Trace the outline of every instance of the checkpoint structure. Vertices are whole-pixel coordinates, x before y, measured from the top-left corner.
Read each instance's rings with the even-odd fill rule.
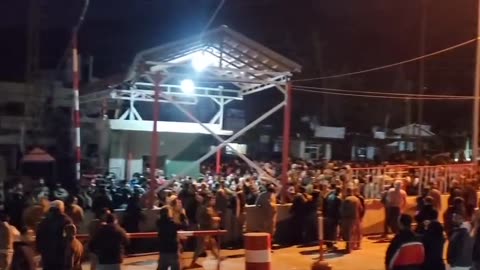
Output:
[[[201,35],[170,43],[143,51],[137,54],[127,71],[103,80],[92,83],[81,90],[80,97],[81,110],[83,114],[96,114],[102,116],[88,124],[95,125],[95,133],[90,135],[82,133],[82,140],[93,140],[98,146],[98,158],[100,164],[118,175],[120,179],[126,179],[136,172],[161,169],[168,175],[194,175],[199,173],[201,163],[217,153],[221,149],[227,147],[260,174],[266,174],[263,170],[242,153],[229,145],[256,125],[284,108],[283,152],[283,180],[286,180],[288,161],[290,130],[291,96],[291,86],[289,81],[293,74],[302,70],[300,65],[233,30],[224,25]],[[245,102],[245,98],[263,91],[278,91],[282,97],[282,101],[237,130],[226,129],[225,116],[226,109],[233,102]]]

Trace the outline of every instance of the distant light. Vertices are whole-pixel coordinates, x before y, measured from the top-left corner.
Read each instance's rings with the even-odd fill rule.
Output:
[[[190,79],[186,79],[181,81],[180,86],[182,91],[187,94],[191,94],[195,92],[195,83]]]
[[[202,51],[195,54],[192,59],[192,66],[197,72],[201,72],[207,68],[209,66],[213,64],[213,60],[211,56],[212,55],[206,54],[206,53]]]
[[[454,162],[458,162],[459,160],[460,159],[456,158],[455,157]]]

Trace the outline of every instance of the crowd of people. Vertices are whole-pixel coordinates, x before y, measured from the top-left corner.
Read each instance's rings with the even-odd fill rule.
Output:
[[[61,192],[54,193],[48,197],[35,197],[24,192],[21,185],[15,186],[7,195],[7,201],[1,215],[2,221],[0,228],[0,269],[32,269],[37,263],[32,258],[35,252],[39,252],[44,269],[77,269],[88,252],[91,264],[98,269],[120,269],[125,249],[132,249],[127,233],[140,232],[140,225],[145,217],[142,209],[154,207],[160,209],[157,225],[159,239],[157,247],[160,254],[159,269],[180,269],[179,251],[190,247],[191,243],[178,241],[177,232],[181,230],[210,230],[220,228],[227,230],[223,245],[230,248],[242,247],[242,237],[246,220],[245,206],[254,206],[262,217],[259,230],[275,235],[277,210],[277,201],[291,203],[289,225],[297,230],[292,230],[286,241],[290,244],[307,244],[318,240],[318,215],[324,216],[323,237],[328,248],[334,250],[339,239],[345,241],[347,253],[361,248],[362,220],[366,212],[364,191],[370,176],[365,175],[358,180],[350,175],[348,165],[328,164],[319,169],[318,164],[295,163],[290,166],[288,185],[282,187],[274,180],[279,174],[278,164],[262,162],[261,167],[272,177],[264,177],[241,166],[224,167],[220,176],[205,168],[203,177],[164,180],[161,188],[132,193],[128,198],[122,217],[117,220],[111,194],[105,189],[100,189],[94,194],[90,205],[83,204],[74,196],[58,196]],[[444,226],[437,221],[441,205],[440,193],[434,180],[423,187],[422,192],[418,197],[418,214],[414,217],[418,227],[410,234],[412,219],[402,214],[405,207],[409,181],[394,178],[388,182],[382,181],[383,188],[379,198],[385,207],[385,236],[391,231],[396,234],[387,254],[387,269],[408,269],[395,267],[399,265],[397,252],[403,252],[404,241],[413,241],[412,248],[422,249],[425,254],[422,266],[436,256],[437,242],[445,232],[447,237],[456,239],[473,218],[477,202],[475,181],[460,182],[452,180],[448,188],[451,192],[448,209],[444,216]],[[193,244],[194,256],[190,266],[195,267],[199,258],[207,249],[218,259],[219,246],[213,237],[201,237]],[[86,226],[90,240],[85,247],[75,237],[77,230]],[[84,224],[84,211],[92,211],[96,217],[88,224]],[[451,265],[455,265],[456,252],[452,251],[451,260]],[[36,245],[32,246],[34,236]]]
[[[435,196],[435,192],[427,192],[417,198],[417,212],[414,217],[402,212],[404,203],[400,200],[398,207],[391,204],[397,205],[397,199],[406,197],[405,192],[399,188],[400,183],[386,193],[387,214],[386,223],[395,235],[388,247],[385,258],[385,270],[442,270],[447,269],[447,263],[452,270],[480,270],[480,215],[473,211],[476,207],[477,196],[476,191],[472,192],[471,186],[465,186],[455,185],[451,187],[447,210],[443,214],[443,225],[439,220],[440,211],[441,207],[438,200]],[[448,240],[446,262],[444,258],[444,248]],[[475,205],[471,204],[475,199]]]

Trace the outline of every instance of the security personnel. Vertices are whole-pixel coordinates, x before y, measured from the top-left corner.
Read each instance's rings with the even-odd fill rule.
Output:
[[[277,211],[276,204],[276,200],[275,187],[271,184],[269,184],[264,192],[259,195],[256,202],[256,207],[260,209],[261,216],[264,217],[262,227],[262,231],[265,232],[270,233],[273,240],[275,234],[276,222]]]
[[[341,205],[340,211],[341,221],[341,227],[342,237],[346,242],[346,247],[347,253],[351,252],[352,247],[357,249],[359,245],[359,239],[355,238],[353,233],[360,225],[360,218],[363,211],[362,207],[361,202],[358,197],[354,196],[353,188],[350,187],[346,189],[346,196]]]
[[[334,248],[334,242],[336,241],[337,231],[340,219],[340,208],[341,204],[340,193],[340,189],[334,185],[332,188],[333,190],[324,198],[324,202],[322,206],[322,214],[324,218],[324,239],[328,248]]]

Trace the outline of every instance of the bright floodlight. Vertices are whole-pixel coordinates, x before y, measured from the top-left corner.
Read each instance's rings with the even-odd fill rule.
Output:
[[[195,85],[193,81],[190,79],[184,79],[186,80],[182,80],[180,85],[181,89],[184,93],[190,94],[194,93],[195,89]]]
[[[211,57],[204,52],[199,52],[194,55],[192,59],[192,67],[198,72],[200,72],[204,70],[213,63]]]

